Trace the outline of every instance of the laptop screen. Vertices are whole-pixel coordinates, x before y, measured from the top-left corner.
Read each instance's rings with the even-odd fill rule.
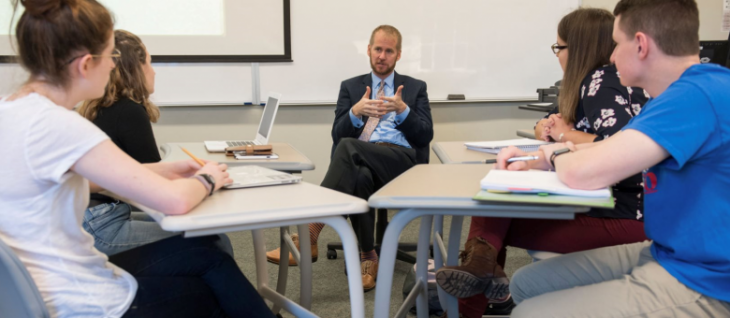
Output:
[[[266,138],[270,137],[269,136],[271,125],[273,125],[275,115],[278,101],[275,97],[270,96],[265,106],[263,115],[261,123],[258,133]]]

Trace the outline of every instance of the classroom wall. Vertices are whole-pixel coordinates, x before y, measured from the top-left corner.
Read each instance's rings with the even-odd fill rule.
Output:
[[[460,141],[516,138],[515,129],[533,128],[534,122],[543,115],[537,112],[520,110],[516,107],[521,103],[470,103],[468,104],[437,104],[432,106],[435,134],[434,141]],[[223,139],[239,136],[246,138],[254,135],[261,115],[262,107],[249,106],[245,107],[193,107],[163,108],[160,122],[154,125],[158,143]],[[328,168],[331,143],[330,131],[334,116],[334,106],[285,106],[280,108],[272,135],[272,142],[289,142],[310,158],[317,165],[314,171],[304,173],[305,181],[317,184],[321,182]],[[727,39],[727,33],[720,32],[722,0],[698,0],[702,23],[700,34],[702,40]],[[581,4],[585,7],[601,7],[611,10],[619,0],[583,0]],[[431,163],[439,163],[432,151]],[[363,65],[363,73],[367,72],[367,65]],[[337,94],[337,88],[333,88],[333,97]]]
[[[700,29],[700,40],[728,40],[728,32],[722,32],[723,0],[696,0],[700,11],[700,20],[701,24]],[[582,7],[591,7],[604,8],[612,12],[618,0],[582,0]]]
[[[458,104],[432,104],[435,133],[434,141],[459,141],[514,138],[516,129],[531,128],[541,113],[516,109],[520,103],[476,103]],[[153,125],[158,144],[235,138],[248,138],[254,136],[261,115],[262,107],[252,106],[240,107],[163,107],[160,121]],[[280,108],[272,134],[272,142],[289,142],[305,154],[316,164],[315,171],[304,173],[305,181],[317,184],[321,182],[328,167],[331,142],[330,131],[334,116],[334,106],[284,106]],[[727,33],[720,32],[722,0],[697,0],[700,7],[702,26],[700,32],[702,40],[727,39]],[[0,94],[6,94],[13,91],[27,76],[14,65],[0,65],[0,73],[3,79],[0,83]],[[612,10],[618,0],[583,0],[583,7],[601,7]],[[432,152],[431,163],[438,163],[438,160]],[[367,65],[364,63],[362,73],[368,72]],[[332,94],[336,96],[338,88],[334,87]]]

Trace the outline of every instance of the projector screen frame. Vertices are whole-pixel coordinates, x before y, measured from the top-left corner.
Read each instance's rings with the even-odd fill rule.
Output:
[[[152,62],[155,63],[255,63],[278,62],[293,62],[291,50],[291,25],[290,0],[283,0],[284,46],[284,54],[280,55],[152,55]],[[16,56],[8,55],[0,55],[0,64],[17,63]]]

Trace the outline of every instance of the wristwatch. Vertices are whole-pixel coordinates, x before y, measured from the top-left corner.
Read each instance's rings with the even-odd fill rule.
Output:
[[[192,177],[200,181],[206,188],[209,192],[208,196],[212,195],[215,189],[215,179],[209,174],[198,174]]]
[[[554,151],[550,157],[550,162],[553,168],[555,168],[555,164],[554,161],[557,156],[567,153],[571,152],[571,149],[569,148],[561,148],[563,149],[558,149]]]

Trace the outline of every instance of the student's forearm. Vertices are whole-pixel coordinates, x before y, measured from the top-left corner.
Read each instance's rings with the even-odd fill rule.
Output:
[[[186,214],[196,206],[209,195],[209,191],[199,180],[191,178],[183,178],[185,179],[167,180],[163,179],[153,183],[159,185],[152,189],[147,189],[141,192],[139,188],[146,188],[141,183],[136,186],[118,188],[111,191],[123,198],[167,215],[177,215]]]
[[[602,143],[604,141],[600,141],[596,142],[584,143],[579,144],[575,144],[576,149],[579,150],[588,149],[593,147]]]
[[[575,146],[578,150],[585,149],[587,149],[601,144],[608,140],[609,139],[605,139],[598,141],[592,141],[595,139],[593,139],[589,142],[577,144],[576,145],[574,141]],[[611,137],[615,138],[621,134],[621,132],[618,132]],[[592,134],[587,134],[594,137],[594,138],[597,136]]]
[[[142,165],[157,174],[167,178],[165,175],[166,170],[165,167],[166,164],[161,162],[158,162],[154,163],[147,163]]]
[[[655,165],[670,156],[664,149],[644,134],[633,130],[627,130],[603,141],[578,145],[575,152],[558,156],[555,160],[555,168],[560,179],[571,188],[584,189],[596,189],[612,185],[628,177],[638,173]]]
[[[70,169],[101,187],[120,196],[165,214],[183,214],[188,212],[201,201],[209,193],[204,185],[196,179],[182,178],[171,180],[162,177],[151,170],[142,166],[115,146],[111,141],[107,140],[94,147],[83,156]],[[155,168],[159,165],[150,165]]]
[[[156,174],[161,176],[166,179],[171,180],[182,178],[186,178],[192,176],[192,173],[202,168],[191,160],[186,161],[168,162],[163,162],[144,164],[142,165]]]
[[[169,215],[177,215],[184,214],[190,211],[209,195],[207,188],[197,179],[178,179],[176,180],[172,180],[172,187],[170,187],[169,192],[165,197],[167,202],[159,202],[160,207],[155,209]]]
[[[585,147],[574,152],[558,156],[554,159],[555,169],[561,182],[562,181],[571,188],[591,190],[601,188],[607,186],[609,181],[604,180],[606,176],[600,167],[594,167],[594,162],[601,162],[592,155],[591,147]]]

